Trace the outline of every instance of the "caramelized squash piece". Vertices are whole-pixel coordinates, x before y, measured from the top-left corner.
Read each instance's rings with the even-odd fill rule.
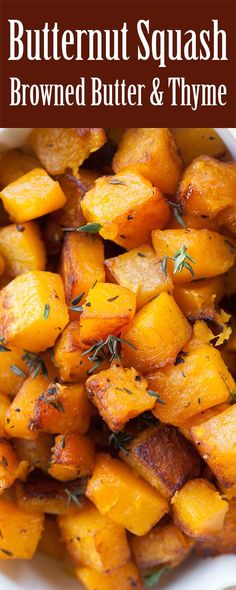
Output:
[[[35,222],[28,222],[23,225],[15,225],[13,224],[0,229],[0,254],[4,257],[5,263],[5,272],[9,278],[13,278],[20,274],[36,270],[44,270],[46,265],[46,250],[38,227]]]
[[[175,360],[177,355],[189,339],[191,335],[191,328],[172,296],[163,291],[161,294],[143,307],[135,316],[133,320],[122,332],[122,337],[131,344],[122,343],[123,359],[126,366],[132,366],[143,373],[147,373],[152,370]]]
[[[6,413],[9,408],[11,404],[10,397],[2,393],[0,393],[0,439],[6,437],[5,424],[5,417]]]
[[[219,351],[209,345],[205,345],[194,350],[190,353],[177,357],[177,364],[173,365],[168,365],[162,369],[148,375],[149,387],[157,391],[164,404],[156,404],[153,411],[155,416],[163,422],[179,426],[185,423],[187,419],[213,406],[229,401],[230,397],[230,392],[233,391],[234,381],[222,359]]]
[[[173,512],[176,525],[180,527],[188,536],[200,539],[206,539],[219,532],[223,527],[225,517],[228,511],[228,504],[220,495],[216,488],[206,480],[202,479],[196,479],[186,483],[184,487],[179,492],[178,490],[172,500]]]
[[[221,486],[226,489],[236,484],[236,404],[229,407],[222,412],[210,418],[202,424],[196,425],[191,428],[191,434],[194,442],[199,452],[207,463],[219,481]]]
[[[165,564],[172,568],[180,564],[187,556],[190,552],[193,546],[193,540],[189,538],[171,522],[163,525],[159,524],[152,529],[145,535],[141,537],[134,536],[130,540],[131,549],[139,569],[144,570],[149,570],[159,565]]]
[[[198,281],[194,281],[194,283],[189,283],[185,285],[176,285],[174,289],[173,295],[177,303],[184,314],[189,320],[203,319],[206,320],[215,320],[216,306],[222,298],[224,294],[224,279],[220,276],[212,278]]]
[[[114,522],[108,517],[100,514],[94,506],[87,501],[82,508],[78,508],[76,513],[63,516],[59,518],[59,524],[63,541],[65,542],[68,550],[78,565],[92,568],[99,572],[109,573],[125,564],[130,558],[130,552],[124,528]]]
[[[219,158],[223,157],[226,153],[226,146],[220,137],[213,128],[172,128],[172,132],[185,164],[187,166],[196,158],[203,155]]]
[[[80,582],[82,583],[85,590],[94,590],[95,588],[101,590],[122,590],[143,590],[143,585],[136,565],[131,560],[128,563],[118,568],[113,572],[109,574],[102,573],[87,567],[78,567],[76,570],[76,574]]]
[[[35,471],[27,477],[27,480],[23,483],[17,482],[15,487],[16,495],[16,500],[19,507],[21,509],[28,513],[48,514],[57,515],[64,515],[75,510],[75,504],[71,504],[72,498],[78,493],[78,489],[80,489],[80,482],[67,482],[65,484],[47,476],[42,474],[40,471]]]
[[[103,454],[98,454],[92,477],[89,480],[86,491],[86,495],[95,505],[101,514],[109,516],[110,518],[134,534],[139,535],[145,535],[168,511],[168,505],[166,500],[157,491],[150,487],[147,483],[136,477],[132,470],[127,465],[116,459],[112,459],[109,455]]]
[[[31,155],[25,153],[19,149],[12,149],[1,155],[0,162],[0,187],[3,188],[9,184],[15,181],[22,176],[34,169],[39,167],[39,161]]]
[[[120,457],[153,487],[157,489],[163,496],[169,498],[173,496],[175,492],[183,486],[188,479],[192,479],[200,475],[200,461],[198,455],[177,429],[172,426],[166,425],[160,423],[155,427],[150,427],[144,430],[125,445],[125,449],[120,452]]]
[[[40,430],[47,433],[56,434],[56,433],[63,434],[70,432],[77,432],[84,433],[88,430],[91,411],[85,389],[82,384],[61,384],[56,381],[52,381],[48,386],[46,390],[36,399],[33,418],[31,424],[31,430],[35,431]]]
[[[9,214],[13,221],[20,224],[42,216],[63,206],[66,202],[66,198],[60,187],[59,183],[55,181],[41,168],[36,168],[5,187],[0,194],[4,207]]]
[[[164,273],[161,264],[150,245],[142,245],[144,246],[129,251],[112,258],[106,260],[105,264],[107,272],[107,277],[110,282],[117,283],[133,291],[136,295],[137,310],[147,303],[163,291],[173,292],[173,284],[169,275]]]
[[[58,274],[44,271],[32,271],[18,276],[0,291],[0,314],[1,334],[7,343],[15,345],[34,352],[39,352],[53,346],[57,337],[69,321],[63,286],[61,278]]]
[[[51,453],[51,449],[53,445],[53,437],[45,433],[40,433],[36,439],[25,439],[19,438],[13,439],[13,445],[18,457],[22,461],[27,461],[27,462],[32,470],[37,469],[37,468],[45,472],[49,471],[48,470]]]
[[[183,165],[174,137],[168,128],[130,128],[125,131],[119,144],[119,146],[113,160],[113,170],[118,173],[128,168],[128,169],[141,174],[149,180],[164,193],[173,195],[176,192]]]
[[[133,292],[119,285],[100,282],[90,289],[83,306],[83,311],[80,318],[80,336],[83,343],[93,343],[101,339],[106,339],[110,334],[114,334],[120,331],[122,327],[130,321],[134,317],[136,306],[136,298]]]
[[[66,549],[63,543],[60,538],[60,533],[58,525],[56,519],[52,516],[47,515],[45,519],[43,532],[41,538],[39,542],[38,549],[39,552],[48,556],[58,561],[62,561],[64,558]]]
[[[198,556],[205,557],[214,557],[219,555],[228,554],[236,554],[236,498],[229,501],[229,509],[226,515],[224,522],[223,528],[217,533],[213,535],[206,540],[202,540],[197,542],[195,546],[195,550]]]
[[[132,368],[130,369],[114,364],[109,369],[99,372],[99,374],[90,376],[86,382],[86,386],[89,398],[98,410],[104,420],[112,431],[121,430],[127,422],[145,411],[153,408],[156,401],[154,397],[149,394],[147,387],[147,381],[138,373]]]
[[[0,501],[0,522],[1,538],[0,559],[31,559],[35,552],[43,529],[44,515],[42,514],[28,514],[19,508],[13,501],[2,499]]]
[[[191,163],[185,170],[181,181],[179,187],[177,198],[184,212],[193,215],[203,215],[209,217],[215,217],[221,211],[235,202],[236,178],[236,162],[221,162],[210,157],[206,156],[200,156]]]
[[[68,324],[55,344],[54,353],[54,362],[57,368],[58,367],[61,380],[66,382],[81,382],[85,381],[88,375],[88,372],[91,368],[93,366],[86,355],[82,355],[85,351],[86,347],[82,344],[80,336],[80,329],[79,322],[73,321]]]
[[[92,474],[95,461],[95,452],[93,440],[82,434],[68,433],[69,434],[55,436],[55,444],[52,450],[49,472],[52,477],[61,481],[75,480],[79,477],[84,477]]]
[[[18,473],[17,473],[19,466],[19,461],[16,454],[11,445],[8,441],[1,439],[0,442],[0,496],[4,491],[4,490],[11,487],[17,477]]]
[[[78,174],[78,169],[91,153],[99,149],[106,142],[106,137],[103,128],[36,128],[31,132],[30,141],[36,155],[50,175],[63,174],[67,169],[71,169],[74,175]]]
[[[128,170],[116,176],[103,176],[96,181],[95,187],[86,193],[81,204],[83,212],[88,222],[95,222],[102,226],[99,233],[102,237],[113,241],[128,249],[134,248],[151,241],[151,231],[156,228],[161,228],[165,227],[168,221],[170,213],[169,205],[158,189],[153,187],[149,181],[140,175]]]
[[[152,232],[153,247],[158,257],[162,259],[167,256],[167,268],[172,277],[174,284],[179,284],[188,283],[195,279],[209,278],[224,273],[234,264],[236,252],[235,243],[234,241],[218,233],[207,230],[197,230],[193,229],[187,230],[183,229],[162,230],[156,230]],[[169,257],[177,257],[176,253],[184,247],[186,248],[187,255],[191,256],[194,262],[187,260],[194,274],[187,268],[183,268],[174,272],[174,261]]]
[[[70,233],[65,236],[61,257],[60,273],[63,281],[67,303],[69,307],[71,319],[78,319],[78,312],[73,311],[73,302],[78,296],[82,296],[79,302],[79,306],[83,303],[89,291],[97,281],[105,281],[104,258],[104,247],[102,241],[98,236],[91,234],[82,234]]]

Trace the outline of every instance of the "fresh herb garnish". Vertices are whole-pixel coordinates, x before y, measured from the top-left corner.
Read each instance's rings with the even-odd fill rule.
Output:
[[[48,376],[48,372],[44,361],[42,357],[38,353],[32,352],[25,350],[23,355],[22,358],[24,361],[29,371],[30,375],[32,375],[33,379],[39,374],[42,373],[43,376],[47,378]]]
[[[80,490],[82,489],[76,490],[70,490],[66,488],[65,491],[68,497],[67,504],[67,508],[69,508],[70,507],[72,502],[74,502],[77,506],[81,507],[82,505],[81,501],[78,499],[83,496],[84,496],[84,491]]]
[[[49,316],[50,312],[50,306],[49,304],[45,304],[44,308],[43,317],[44,320],[47,320]]]
[[[168,202],[173,212],[174,216],[177,221],[182,227],[186,228],[186,224],[182,217],[183,217],[184,213],[182,208],[180,204],[168,200]]]
[[[10,353],[11,349],[4,344],[4,337],[0,337],[0,352],[7,352],[9,351]]]
[[[192,266],[190,265],[188,261],[191,261],[194,265],[196,261],[188,254],[187,253],[187,248],[184,244],[180,249],[177,250],[173,256],[164,256],[161,262],[162,270],[166,276],[167,264],[168,259],[174,261],[174,273],[175,275],[177,272],[181,272],[185,267],[191,273],[194,278],[195,275]]]
[[[110,435],[108,440],[109,444],[116,448],[118,450],[125,452],[125,454],[128,454],[128,449],[127,444],[135,437],[132,435],[127,435],[123,432],[116,432],[118,433],[113,433]]]
[[[58,412],[65,413],[65,410],[63,405],[61,401],[59,400],[55,401],[51,400],[46,400],[45,398],[44,402],[45,401],[54,407]]]
[[[157,392],[150,389],[148,389],[147,392],[150,396],[155,397],[157,401],[157,403],[159,403],[163,405],[165,405],[165,402],[162,400]]]
[[[136,254],[140,257],[146,257],[146,255],[144,253],[140,252],[139,252]]]
[[[102,229],[102,225],[99,223],[89,223],[83,226],[77,227],[62,228],[63,231],[68,232],[80,232],[93,233],[97,233]]]
[[[85,294],[85,292],[83,292],[81,293],[71,301],[71,307],[70,305],[69,310],[77,312],[81,312],[83,311],[83,307],[79,305],[78,305],[84,296]]]
[[[13,556],[13,553],[11,551],[1,548],[0,547],[0,551],[6,555],[10,557],[11,556]]]
[[[27,375],[22,369],[15,365],[10,365],[10,369],[16,376],[20,377],[24,376],[22,377],[27,377]]]
[[[8,462],[5,456],[2,456],[1,463],[3,467],[8,467]]]
[[[159,581],[161,577],[163,574],[168,572],[171,568],[167,566],[165,566],[153,573],[144,577],[144,587],[147,588],[155,586]]]
[[[112,302],[116,300],[119,296],[120,295],[117,295],[108,299],[107,300],[108,302]]]
[[[136,349],[136,347],[125,339],[113,335],[109,335],[105,340],[100,340],[94,343],[90,348],[83,352],[81,356],[87,356],[90,362],[96,364],[88,372],[89,375],[95,370],[102,364],[105,359],[109,358],[110,362],[114,360],[120,361],[120,343],[124,343],[131,347],[131,348]]]
[[[125,187],[126,183],[125,182],[117,178],[112,178],[109,182],[109,184],[116,185],[124,185]]]

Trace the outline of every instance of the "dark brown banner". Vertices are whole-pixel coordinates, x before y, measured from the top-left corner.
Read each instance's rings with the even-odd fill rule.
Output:
[[[106,1],[43,0],[1,1],[1,90],[0,121],[2,126],[13,127],[57,126],[69,127],[80,121],[85,126],[136,126],[139,122],[144,126],[200,126],[236,127],[236,103],[235,99],[236,65],[236,4],[234,0],[211,1],[187,0],[174,0]]]

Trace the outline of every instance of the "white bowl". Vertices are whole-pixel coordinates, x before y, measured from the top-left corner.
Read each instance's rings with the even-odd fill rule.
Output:
[[[158,590],[210,590],[236,590],[236,555],[229,555],[211,559],[200,560],[194,557],[189,559],[178,568],[171,573],[167,574],[158,585]],[[65,574],[59,562],[52,560],[38,554],[32,561],[0,561],[0,590],[79,590],[80,586],[78,582]],[[28,135],[31,129],[12,129],[0,128],[0,149],[7,149],[20,146],[26,144]],[[215,128],[226,144],[234,159],[236,159],[236,128]]]

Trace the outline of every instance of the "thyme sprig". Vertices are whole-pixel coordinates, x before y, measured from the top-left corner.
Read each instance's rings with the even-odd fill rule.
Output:
[[[68,232],[77,232],[77,233],[81,232],[90,233],[94,234],[99,232],[102,228],[102,225],[99,223],[92,222],[85,225],[78,227],[72,227],[62,228],[63,231]]]
[[[116,433],[112,433],[109,437],[108,441],[110,445],[111,445],[118,450],[124,451],[127,455],[129,451],[128,448],[128,443],[135,437],[132,435],[128,435],[123,432],[118,432]]]
[[[71,310],[77,312],[81,312],[83,311],[83,307],[80,305],[79,304],[83,297],[84,297],[85,293],[86,292],[81,292],[80,294],[71,301],[71,306],[70,304],[69,310]]]
[[[157,403],[164,405],[165,405],[165,401],[162,400],[160,396],[157,392],[150,389],[148,389],[147,392],[149,395],[156,398]]]
[[[68,497],[67,502],[67,508],[69,508],[70,507],[72,502],[74,502],[77,506],[81,507],[82,505],[82,504],[79,498],[83,496],[84,496],[84,491],[81,489],[70,490],[66,488],[65,491]]]
[[[108,358],[111,362],[115,360],[121,361],[120,354],[120,345],[122,342],[134,349],[137,349],[134,345],[123,338],[113,335],[109,335],[105,340],[100,339],[100,340],[95,342],[90,348],[83,352],[81,356],[88,356],[88,360],[95,365],[87,372],[90,374],[96,370],[102,364],[104,360]]]
[[[180,225],[184,228],[186,228],[187,227],[185,222],[183,219],[184,212],[180,204],[181,203],[178,203],[171,201],[168,200],[168,204],[169,204],[173,212],[175,218]]]
[[[145,588],[149,588],[155,586],[159,581],[163,574],[168,572],[171,568],[167,566],[165,566],[153,573],[144,577],[144,586]]]
[[[188,254],[187,253],[187,248],[184,244],[182,247],[177,250],[173,256],[164,256],[161,262],[162,270],[166,276],[167,272],[167,261],[170,260],[174,261],[174,274],[181,272],[185,267],[191,273],[194,278],[195,275],[194,270],[188,261],[192,262],[194,264],[197,262]]]
[[[48,378],[48,372],[44,361],[42,357],[38,353],[32,352],[25,350],[22,359],[25,363],[30,374],[35,379],[41,372],[44,377]]]

